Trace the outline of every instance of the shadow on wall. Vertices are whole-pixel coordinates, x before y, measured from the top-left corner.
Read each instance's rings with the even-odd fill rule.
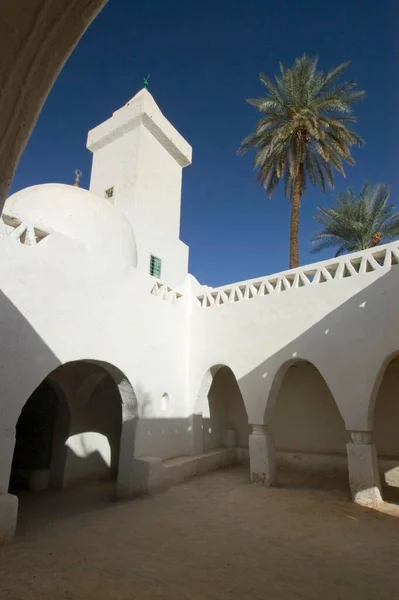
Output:
[[[374,420],[375,441],[379,462],[381,481],[383,488],[384,499],[393,503],[399,504],[399,437],[398,433],[399,425],[399,357],[397,354],[387,365],[377,392],[375,401]]]
[[[50,470],[53,453],[56,458],[59,453],[58,448],[53,448],[53,441],[55,437],[57,418],[59,412],[59,401],[57,393],[49,383],[45,380],[33,393],[27,401],[22,410],[16,426],[16,433],[15,446],[12,463],[10,481],[10,491],[34,488],[36,484],[32,475],[42,472],[42,479],[45,472],[50,481]],[[52,487],[56,487],[57,480],[49,482]]]
[[[239,380],[239,385],[245,395],[254,389],[258,390],[265,389],[265,403],[264,423],[273,427],[281,416],[281,407],[276,406],[276,402],[283,389],[284,381],[293,366],[305,365],[310,369],[316,368],[329,386],[341,417],[363,424],[369,422],[369,427],[378,420],[373,413],[374,406],[372,396],[373,386],[380,376],[379,372],[386,359],[386,355],[399,349],[399,335],[396,339],[396,348],[390,348],[388,340],[392,339],[392,328],[396,326],[395,307],[391,300],[397,295],[397,272],[391,270],[345,302],[276,353]],[[286,436],[279,449],[284,450],[299,451],[310,441],[306,439],[307,431],[297,432],[303,422],[295,416],[295,399],[290,398],[292,419],[291,425],[295,447],[291,447]],[[334,365],[336,381],[328,381],[323,366],[327,363]],[[355,381],[348,386],[347,394],[334,395],[334,389],[341,387],[344,380]],[[349,346],[343,347],[343,343],[348,344],[347,331],[353,328],[352,320],[356,320],[356,331]],[[390,384],[391,400],[399,391],[399,376],[394,384]],[[391,458],[399,468],[399,447],[395,444],[395,455]],[[364,390],[364,401],[353,397],[353,391]],[[390,413],[399,427],[397,408]],[[339,438],[340,447],[343,447],[345,433],[341,432]],[[372,360],[365,362],[365,352],[371,352]],[[359,425],[356,429],[367,430],[367,425]],[[358,414],[353,416],[354,405],[358,407]],[[392,448],[393,427],[389,434]],[[384,314],[383,321],[380,314]]]
[[[10,467],[14,450],[15,426],[23,405],[32,392],[48,372],[59,366],[60,362],[25,318],[9,300],[0,290],[0,324],[1,334],[0,357],[0,443],[1,447],[0,456],[0,495],[8,492]]]
[[[53,380],[49,384],[48,375],[65,367],[38,334],[25,317],[4,293],[0,291],[0,327],[1,331],[0,360],[0,495],[7,495],[10,487],[28,488],[28,472],[36,471],[33,488],[40,490],[51,484],[55,489],[63,486],[63,469],[66,459],[65,443],[72,431],[84,431],[85,422],[70,421],[70,412],[67,400]],[[112,433],[108,430],[107,443],[116,449],[106,469],[115,475],[118,470],[118,454],[120,454],[119,466],[124,471],[120,489],[129,488],[130,480],[135,477],[133,471],[135,433],[138,417],[124,404],[123,413],[123,431],[121,436],[121,424],[122,414],[120,396],[126,394],[127,379],[119,380],[120,374],[116,368],[109,364],[108,373],[119,386],[114,385],[113,394],[118,390],[119,398],[117,414],[119,419],[117,428],[114,422]],[[104,455],[95,451],[89,454],[83,445],[79,454],[70,452],[72,460],[79,462],[82,471],[105,471]],[[95,425],[90,429],[100,429],[98,435],[105,437],[98,425],[98,406],[91,411]],[[111,394],[111,383],[109,378],[104,384],[104,399]],[[3,538],[8,541],[12,526],[10,530],[0,532],[0,544]],[[110,412],[101,406],[102,416],[110,421]],[[8,512],[9,500],[5,499],[4,503],[0,502],[0,511],[5,506]],[[54,445],[55,438],[62,441],[62,451]],[[10,483],[11,468],[14,456],[14,473]],[[78,345],[75,354],[80,354]],[[16,429],[19,438],[16,443]],[[27,402],[32,394],[32,402]],[[42,391],[37,393],[42,384]]]
[[[242,395],[235,376],[231,369],[226,366],[221,366],[214,376],[207,396],[209,408],[209,416],[203,416],[202,421],[202,433],[203,447],[204,451],[224,447],[231,447],[248,448],[248,441],[251,429],[248,423],[248,418]]]
[[[94,383],[94,389],[87,389],[87,396],[72,398],[70,409],[72,416],[68,438],[65,442],[67,449],[65,481],[65,485],[70,485],[81,480],[92,478],[117,480],[122,428],[122,405],[121,398],[117,384],[104,368],[90,363],[85,363],[80,374],[83,386],[88,377],[94,377],[101,378],[98,384]]]

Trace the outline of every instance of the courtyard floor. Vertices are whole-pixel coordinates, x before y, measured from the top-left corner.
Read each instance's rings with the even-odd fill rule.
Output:
[[[0,597],[9,600],[56,600],[60,599],[77,600],[170,600],[266,600],[346,600],[357,598],[364,600],[391,600],[398,597],[399,581],[399,518],[349,503],[346,489],[316,490],[292,484],[270,489],[249,485],[247,469],[234,468],[205,475],[154,496],[121,503],[109,503],[110,487],[95,483],[84,489],[22,497],[19,524],[14,544],[0,548]]]

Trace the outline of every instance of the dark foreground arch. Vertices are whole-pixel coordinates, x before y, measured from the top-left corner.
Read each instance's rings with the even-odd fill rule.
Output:
[[[91,22],[108,0],[17,0],[2,0],[0,7],[0,37],[2,44],[0,60],[0,213],[2,212],[6,195],[21,154],[35,125],[42,107],[56,78],[73,49]]]

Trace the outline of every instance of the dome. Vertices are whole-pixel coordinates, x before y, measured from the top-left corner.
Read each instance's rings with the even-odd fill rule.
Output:
[[[124,263],[137,267],[137,252],[135,240],[132,228],[127,218],[108,201],[82,188],[61,184],[44,184],[30,187],[15,193],[7,199],[3,214],[9,220],[25,223],[49,234],[57,232],[81,243],[91,252],[107,256],[107,262]]]

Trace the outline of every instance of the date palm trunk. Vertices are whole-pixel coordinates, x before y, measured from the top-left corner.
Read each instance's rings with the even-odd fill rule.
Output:
[[[291,213],[290,236],[290,268],[295,268],[299,266],[299,251],[298,244],[299,218],[300,208],[303,186],[303,166],[301,166],[295,179],[291,204]]]

